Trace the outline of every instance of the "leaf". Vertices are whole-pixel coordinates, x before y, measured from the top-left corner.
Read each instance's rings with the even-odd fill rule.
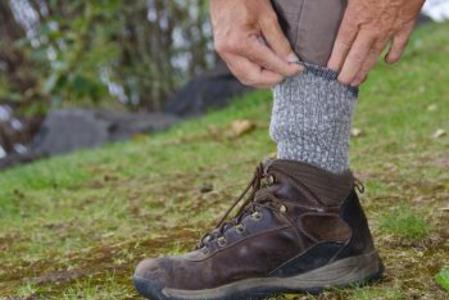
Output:
[[[256,126],[254,123],[249,120],[236,120],[232,122],[230,136],[235,138],[240,137],[254,130]]]
[[[351,136],[354,137],[359,137],[364,135],[364,131],[362,129],[356,128],[352,128],[351,131]]]
[[[445,130],[441,129],[437,129],[433,134],[432,137],[435,139],[437,139],[446,135],[446,134]]]
[[[449,293],[449,267],[447,267],[443,269],[435,276],[435,280],[440,287],[441,287]]]
[[[436,111],[438,108],[438,106],[436,104],[432,104],[427,107],[427,111],[432,112]]]

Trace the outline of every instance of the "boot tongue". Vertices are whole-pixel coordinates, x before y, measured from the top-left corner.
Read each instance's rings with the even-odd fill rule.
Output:
[[[336,174],[309,164],[301,162],[286,160],[278,160],[273,161],[269,167],[269,171],[275,173],[279,173],[289,181],[291,180],[301,191],[307,199],[316,203],[316,200],[322,203],[317,203],[326,206],[340,206],[354,187],[354,178],[351,171],[348,170],[341,174]],[[319,198],[317,199],[310,199],[312,198]]]

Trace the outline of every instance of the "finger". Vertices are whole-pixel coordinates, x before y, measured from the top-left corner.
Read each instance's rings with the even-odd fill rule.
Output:
[[[332,51],[331,56],[328,62],[328,68],[336,71],[340,71],[344,63],[345,59],[349,52],[353,43],[357,36],[358,28],[357,24],[352,23],[355,18],[349,13],[352,10],[347,9],[342,22],[340,26],[334,46]]]
[[[365,31],[360,31],[347,56],[344,62],[344,64],[339,75],[338,80],[342,83],[347,85],[351,84],[358,72],[369,55],[375,42],[375,38],[373,34]]]
[[[239,79],[242,84],[258,88],[267,88],[272,87],[282,81],[285,78],[279,74],[273,72],[268,70],[265,70],[258,65],[252,62],[246,58],[241,56],[235,55],[227,55],[224,59],[232,73]]]
[[[400,31],[394,36],[391,46],[385,58],[385,61],[390,64],[391,64],[395,63],[399,61],[408,43],[409,39],[410,36],[413,31],[414,27],[414,22],[410,22],[412,23],[408,24]]]
[[[369,72],[376,64],[378,59],[379,53],[372,51],[372,52],[368,57],[352,81],[350,85],[354,87],[356,87],[362,84],[365,80]]]
[[[261,18],[259,25],[264,38],[267,43],[276,55],[290,63],[297,63],[301,61],[294,52],[291,47],[290,43],[285,35],[282,30],[277,17],[273,12],[273,16]]]
[[[247,45],[245,47],[241,47],[238,54],[247,58],[254,63],[262,67],[267,70],[280,74],[285,77],[292,76],[298,74],[305,69],[297,63],[289,63],[284,60],[274,53],[267,45],[260,42],[255,36],[254,36],[249,38]]]
[[[358,86],[362,84],[366,79],[368,75],[369,72],[373,69],[377,62],[380,55],[385,47],[386,47],[387,41],[380,41],[375,44],[375,45],[370,51],[368,56],[367,58],[360,69],[357,74],[354,78],[351,84],[351,86]]]

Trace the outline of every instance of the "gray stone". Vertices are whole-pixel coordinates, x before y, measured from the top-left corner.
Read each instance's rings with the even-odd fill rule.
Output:
[[[31,152],[43,155],[50,155],[70,152],[79,149],[97,147],[109,142],[123,140],[140,133],[148,133],[165,129],[169,127],[179,119],[171,115],[158,113],[141,113],[135,114],[123,112],[104,110],[72,109],[63,109],[51,112],[45,120],[40,130],[36,136],[31,146]]]
[[[190,117],[202,115],[210,110],[225,107],[234,99],[232,98],[252,89],[241,84],[232,74],[223,62],[219,62],[215,68],[200,75],[193,79],[186,85],[177,91],[173,96],[169,98],[164,110],[168,113],[184,117]]]

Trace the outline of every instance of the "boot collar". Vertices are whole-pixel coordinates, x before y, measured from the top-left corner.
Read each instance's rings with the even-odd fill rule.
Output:
[[[265,163],[268,173],[278,174],[280,178],[283,178],[296,186],[300,186],[303,193],[308,198],[311,197],[320,202],[319,204],[326,206],[340,206],[349,194],[354,189],[354,177],[351,171],[348,170],[340,174],[336,174],[315,166],[302,162],[287,160],[276,159]]]

